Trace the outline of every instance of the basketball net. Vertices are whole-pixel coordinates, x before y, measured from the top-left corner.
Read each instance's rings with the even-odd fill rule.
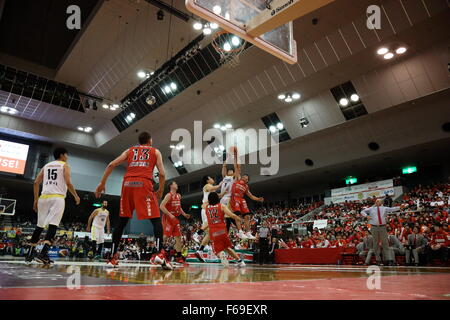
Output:
[[[228,68],[233,68],[239,65],[240,61],[240,55],[243,53],[246,46],[246,41],[226,31],[219,31],[214,35],[214,39],[212,40],[212,44],[215,50],[219,53],[220,57],[220,64]]]

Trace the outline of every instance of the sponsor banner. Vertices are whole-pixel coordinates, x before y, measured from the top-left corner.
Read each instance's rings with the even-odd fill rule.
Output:
[[[373,191],[375,190],[382,189],[393,188],[394,184],[393,183],[393,179],[387,179],[389,180],[385,180],[374,182],[356,185],[341,188],[333,189],[331,191],[331,197],[342,196],[357,193]]]
[[[323,229],[324,228],[327,226],[327,221],[329,220],[323,219],[319,220],[316,220],[314,221],[313,228]]]
[[[90,240],[91,238],[91,233],[89,232],[74,232],[73,235],[74,237],[78,237],[79,239],[83,239],[87,236]],[[104,236],[104,240],[112,240],[112,233],[110,234],[105,233]],[[122,236],[123,239],[126,236]]]
[[[5,172],[17,174],[23,174],[25,169],[29,146],[23,144],[15,143],[3,140],[0,140],[0,171]]]
[[[54,246],[49,249],[48,254],[50,258],[61,258],[65,257],[69,255],[69,251],[66,249],[65,248],[61,249],[58,247],[57,247]]]
[[[253,262],[253,253],[252,251],[244,250],[235,250],[239,257],[244,260],[244,262],[248,263]],[[211,263],[219,263],[221,262],[219,258],[215,255],[213,251],[207,251],[209,252],[204,252],[202,253],[202,257],[206,262]],[[195,255],[196,250],[189,250],[188,254],[186,258],[186,262],[199,262],[198,258]],[[228,260],[230,261],[234,261],[233,257],[228,256]]]
[[[345,195],[339,196],[335,196],[331,197],[331,202],[336,203],[341,203],[347,201],[359,201],[374,197],[379,198],[385,197],[386,193],[387,194],[394,197],[395,193],[394,188],[387,188],[385,189],[375,190]]]
[[[58,236],[62,236],[66,235],[69,239],[73,237],[73,233],[74,233],[73,231],[59,230],[58,229],[56,235]]]

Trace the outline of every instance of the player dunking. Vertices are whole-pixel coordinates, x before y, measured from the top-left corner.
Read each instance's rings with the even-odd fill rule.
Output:
[[[257,197],[253,195],[250,191],[248,186],[249,178],[248,174],[241,175],[241,168],[239,163],[237,163],[235,175],[237,180],[233,184],[231,192],[230,208],[233,212],[239,216],[243,216],[244,218],[246,232],[246,236],[250,239],[255,239],[255,237],[251,234],[250,219],[251,214],[247,206],[246,200],[244,198],[245,194],[251,199],[255,201],[261,202],[265,201],[263,197]],[[237,159],[237,148],[234,149],[235,156]],[[230,221],[227,228],[229,228],[231,221]]]
[[[87,228],[87,232],[91,232],[92,247],[91,250],[95,255],[94,258],[96,260],[101,258],[101,254],[103,249],[104,239],[104,235],[105,225],[106,225],[108,235],[110,232],[110,225],[109,212],[107,209],[108,203],[106,200],[102,202],[102,207],[94,210],[91,214],[88,220]]]
[[[48,256],[48,251],[53,241],[64,212],[67,189],[73,196],[77,205],[81,202],[74,187],[71,182],[71,173],[69,165],[67,164],[68,158],[68,151],[63,148],[56,148],[53,153],[55,161],[50,162],[43,167],[37,176],[34,183],[34,197],[33,210],[38,213],[37,225],[33,233],[30,243],[30,249],[25,259],[28,264],[34,259],[36,247],[40,236],[45,227],[48,226],[43,248],[40,253],[36,258],[37,261],[47,265],[52,262]],[[39,189],[41,182],[43,186],[40,198],[39,196]]]
[[[219,203],[219,194],[213,192],[208,195],[208,202],[203,204],[201,208],[204,208],[208,224],[208,232],[211,240],[214,253],[218,256],[222,256],[223,251],[231,255],[237,262],[237,266],[241,267],[245,266],[244,260],[243,262],[232,248],[232,244],[229,238],[228,233],[226,228],[225,217],[233,218],[236,222],[240,220],[238,216],[234,214],[224,205]],[[224,264],[228,264],[225,257],[221,257]]]
[[[185,262],[182,256],[182,243],[180,223],[178,217],[181,213],[187,220],[191,216],[185,213],[181,206],[181,195],[177,193],[178,189],[178,184],[174,181],[172,181],[169,186],[170,190],[166,195],[160,205],[160,209],[164,214],[162,220],[164,231],[164,237],[175,237],[176,262],[181,263]]]
[[[133,215],[134,209],[139,220],[148,219],[152,222],[158,253],[155,259],[155,263],[162,265],[163,269],[172,269],[170,263],[165,261],[164,254],[161,250],[163,243],[163,232],[158,203],[158,199],[161,199],[164,190],[165,178],[165,172],[160,151],[152,147],[152,140],[149,132],[142,132],[138,137],[139,144],[126,150],[108,165],[99,184],[96,189],[95,193],[97,198],[105,191],[105,187],[107,180],[113,169],[125,161],[128,165],[123,180],[120,204],[120,215],[119,222],[113,233],[113,245],[111,255],[108,264],[114,266],[118,266],[118,246],[124,230],[129,220]],[[155,165],[159,173],[159,190],[155,193],[153,187],[153,173]]]

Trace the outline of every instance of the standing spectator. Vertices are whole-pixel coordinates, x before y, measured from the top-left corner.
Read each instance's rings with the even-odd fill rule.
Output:
[[[374,238],[374,248],[377,262],[379,265],[383,265],[380,256],[380,247],[379,243],[381,242],[383,250],[383,260],[387,260],[387,254],[389,249],[388,242],[388,236],[386,228],[386,215],[400,210],[400,207],[389,208],[381,205],[381,200],[377,199],[374,206],[365,209],[361,211],[361,215],[366,217],[367,215],[369,218],[369,223],[372,227],[371,232]]]
[[[257,236],[259,240],[259,250],[258,261],[260,265],[267,263],[267,257],[269,253],[269,249],[271,233],[267,223],[268,222],[264,221],[259,229],[257,233]]]
[[[406,257],[406,264],[410,266],[410,255],[412,250],[412,254],[413,252],[414,265],[417,266],[419,265],[419,253],[423,253],[425,250],[427,243],[426,239],[423,235],[419,234],[419,228],[420,227],[416,226],[413,229],[413,234],[408,235],[408,241],[406,251],[405,253]]]

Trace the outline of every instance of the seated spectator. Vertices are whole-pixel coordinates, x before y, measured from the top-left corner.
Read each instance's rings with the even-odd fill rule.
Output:
[[[419,255],[420,253],[424,253],[427,245],[427,241],[425,237],[421,234],[419,232],[419,228],[420,227],[416,226],[413,229],[413,233],[408,236],[408,241],[407,246],[405,252],[406,260],[406,264],[411,266],[411,262],[410,257],[412,251],[414,261],[414,265],[417,266],[419,265]]]
[[[434,231],[431,235],[429,246],[431,250],[429,256],[430,260],[434,258],[439,258],[443,264],[446,262],[448,257],[448,246],[450,242],[449,237],[447,233],[441,229],[441,224],[437,222],[434,225]]]

